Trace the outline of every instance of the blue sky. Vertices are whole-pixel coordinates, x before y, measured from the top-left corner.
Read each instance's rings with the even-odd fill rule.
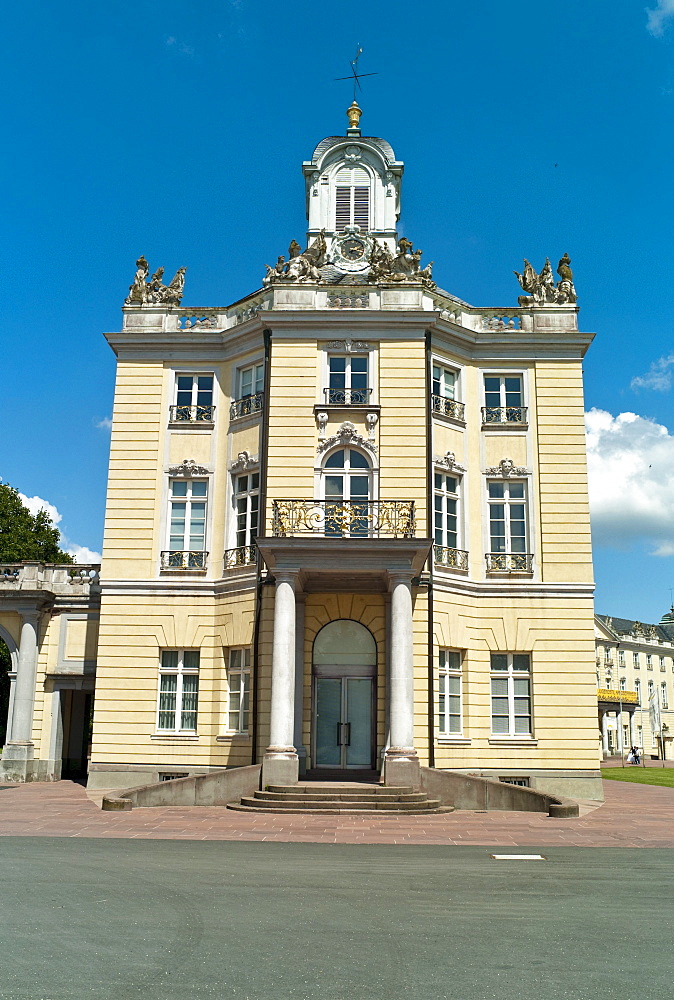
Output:
[[[363,46],[361,70],[379,73],[364,82],[362,131],[386,137],[406,164],[401,230],[423,248],[440,286],[477,305],[515,305],[520,290],[512,273],[526,255],[536,266],[570,252],[584,329],[598,332],[586,362],[598,611],[655,622],[668,606],[674,581],[674,348],[672,337],[674,90],[674,0],[609,0],[568,0],[563,5],[485,0],[470,3],[342,0],[338,7],[263,0],[166,0],[162,3],[23,0],[2,10],[5,41],[0,75],[5,99],[2,174],[4,248],[2,315],[4,378],[0,475],[26,495],[52,504],[68,544],[100,551],[115,358],[100,333],[120,328],[120,308],[140,253],[169,273],[187,265],[185,304],[226,304],[259,287],[265,266],[305,231],[302,163],[322,136],[343,132],[350,88],[333,79],[346,74],[357,43]]]

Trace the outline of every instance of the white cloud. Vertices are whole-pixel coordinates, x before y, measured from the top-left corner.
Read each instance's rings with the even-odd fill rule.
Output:
[[[112,425],[112,421],[110,417],[105,417],[100,420],[95,422],[95,426],[99,429],[105,430],[107,431],[111,430]]]
[[[664,33],[668,21],[674,17],[674,0],[658,0],[657,7],[651,9],[646,7],[646,13],[648,14],[647,29],[651,34],[657,37],[661,37]]]
[[[84,546],[73,543],[62,532],[60,542],[61,549],[72,555],[76,563],[83,564],[97,564],[101,562],[101,554]],[[24,505],[34,517],[41,510],[46,510],[53,524],[57,525],[62,521],[62,516],[55,505],[37,496],[29,497],[18,493]]]
[[[661,358],[651,364],[649,371],[644,375],[634,377],[631,381],[630,385],[633,390],[648,389],[665,392],[671,390],[674,377],[674,354],[669,356]]]
[[[634,543],[643,542],[652,545],[652,554],[659,556],[674,556],[674,438],[664,426],[629,411],[614,416],[605,410],[593,409],[586,414],[590,503],[593,534],[596,543],[622,549]]]
[[[34,517],[40,510],[45,510],[48,514],[52,522],[56,525],[62,520],[62,516],[54,505],[43,499],[37,496],[29,497],[19,493],[22,502]]]
[[[68,544],[65,549],[74,559],[77,564],[100,564],[101,560],[101,554],[84,546],[73,544]]]
[[[167,36],[165,39],[165,43],[167,47],[175,47],[181,53],[188,56],[193,56],[195,52],[194,48],[182,42],[174,36]]]

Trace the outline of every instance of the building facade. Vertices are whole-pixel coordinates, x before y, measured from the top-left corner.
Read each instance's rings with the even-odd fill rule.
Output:
[[[295,780],[309,768],[331,774],[383,768],[389,781],[424,765],[496,777],[555,793],[600,798],[591,561],[581,362],[593,336],[578,331],[576,297],[567,255],[561,259],[556,284],[548,261],[539,275],[526,261],[517,308],[474,307],[438,287],[411,242],[398,234],[403,166],[386,140],[360,134],[360,109],[353,103],[346,135],[324,138],[303,165],[308,225],[306,250],[296,243],[268,269],[262,287],[227,307],[185,308],[181,303],[184,269],[167,286],[141,256],[123,312],[122,330],[105,336],[118,357],[105,528],[90,785],[124,786],[262,761],[264,783]]]
[[[634,744],[647,756],[671,759],[674,755],[674,607],[656,625],[603,615],[596,615],[596,671],[602,756],[607,757],[627,753]]]

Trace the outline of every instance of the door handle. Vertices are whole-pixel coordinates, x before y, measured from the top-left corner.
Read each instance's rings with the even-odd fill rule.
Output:
[[[347,732],[346,733],[346,739],[345,744],[346,746],[350,746],[351,727],[351,723],[349,722],[344,724],[346,728]]]

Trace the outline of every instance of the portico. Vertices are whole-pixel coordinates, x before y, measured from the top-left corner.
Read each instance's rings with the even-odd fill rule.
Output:
[[[298,609],[307,594],[352,593],[386,596],[385,607],[389,608],[388,637],[383,657],[386,665],[385,692],[385,722],[384,767],[386,780],[401,780],[391,777],[402,769],[418,766],[414,737],[413,582],[421,573],[431,545],[430,539],[297,538],[259,538],[258,544],[275,589],[274,599],[269,743],[263,758],[262,784],[286,784],[298,781],[300,760],[296,744],[301,732],[295,723],[304,686],[296,675],[296,664],[303,662],[297,650],[304,647],[304,629],[297,635]],[[314,698],[311,725],[316,726]]]

